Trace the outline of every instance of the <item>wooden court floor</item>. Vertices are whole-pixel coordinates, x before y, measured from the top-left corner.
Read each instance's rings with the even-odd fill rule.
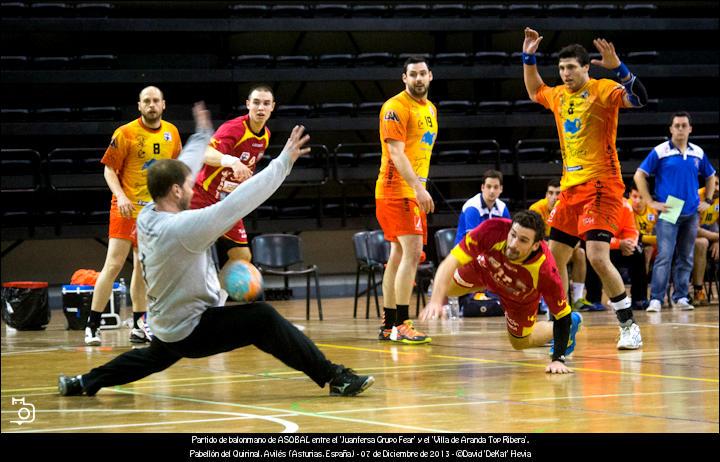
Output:
[[[104,347],[84,347],[82,331],[65,331],[61,312],[54,311],[51,325],[44,332],[19,332],[2,328],[2,432],[455,432],[530,433],[567,432],[718,432],[718,304],[699,307],[692,313],[666,309],[659,313],[634,312],[645,338],[642,351],[616,351],[616,320],[610,312],[586,313],[571,366],[576,372],[569,376],[546,375],[547,347],[514,352],[506,338],[504,318],[468,318],[457,321],[438,320],[418,325],[434,338],[430,345],[410,346],[375,341],[378,319],[352,319],[352,299],[325,299],[325,321],[304,320],[304,300],[273,303],[287,317],[306,328],[306,332],[331,360],[375,376],[377,383],[358,398],[331,397],[302,374],[252,347],[204,359],[185,359],[165,371],[135,383],[101,391],[96,397],[60,397],[56,390],[56,375],[82,373],[130,348],[127,328],[104,332]],[[34,421],[30,422],[28,403],[35,407]],[[12,403],[12,399],[25,399],[26,406]]]

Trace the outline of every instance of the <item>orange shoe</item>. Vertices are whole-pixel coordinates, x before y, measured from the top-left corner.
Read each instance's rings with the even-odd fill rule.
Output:
[[[413,321],[409,320],[405,320],[401,325],[393,327],[390,336],[390,340],[401,343],[410,344],[422,344],[431,342],[432,338],[414,328]]]
[[[695,305],[707,305],[708,303],[708,298],[707,296],[704,288],[703,288],[695,290],[693,296],[693,300],[692,300]]]

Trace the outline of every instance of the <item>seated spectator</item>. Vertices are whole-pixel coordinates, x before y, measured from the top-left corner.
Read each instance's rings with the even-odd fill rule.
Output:
[[[720,216],[719,197],[719,181],[717,175],[715,178],[715,188],[712,201],[709,208],[703,213],[699,213],[699,223],[695,246],[694,263],[692,276],[692,280],[694,289],[693,298],[693,303],[699,305],[707,304],[708,298],[703,286],[708,256],[717,263],[720,258],[719,233],[718,217]],[[705,188],[699,189],[699,197],[705,198]]]
[[[646,278],[650,273],[650,265],[657,251],[657,239],[654,230],[658,217],[657,212],[651,207],[647,203],[639,192],[636,186],[633,183],[629,196],[628,203],[632,206],[636,228],[640,234],[639,241],[642,245],[645,261],[645,268]],[[633,309],[647,309],[648,303],[644,297],[642,300],[633,300]]]
[[[502,173],[496,170],[489,169],[484,172],[481,185],[481,192],[466,201],[462,208],[458,223],[455,241],[455,245],[462,241],[467,232],[478,226],[486,220],[495,217],[510,218],[510,214],[506,204],[498,197],[502,194],[503,188],[503,177]]]

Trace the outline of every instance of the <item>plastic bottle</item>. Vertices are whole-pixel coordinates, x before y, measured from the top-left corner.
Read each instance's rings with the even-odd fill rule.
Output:
[[[127,302],[127,286],[126,286],[124,278],[120,278],[119,280],[119,284],[120,298],[119,296],[120,304],[122,306],[116,307],[117,312],[118,311],[126,307],[128,303]]]
[[[449,297],[448,299],[449,311],[449,318],[452,319],[458,319],[460,316],[460,312],[459,301],[458,297]]]

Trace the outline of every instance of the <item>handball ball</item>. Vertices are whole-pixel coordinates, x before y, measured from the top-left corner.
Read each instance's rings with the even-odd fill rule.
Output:
[[[263,281],[262,276],[258,269],[249,262],[242,260],[230,260],[223,268],[220,273],[220,281],[222,286],[228,293],[230,298],[236,301],[243,302],[251,302],[255,300],[262,294],[263,288]]]

